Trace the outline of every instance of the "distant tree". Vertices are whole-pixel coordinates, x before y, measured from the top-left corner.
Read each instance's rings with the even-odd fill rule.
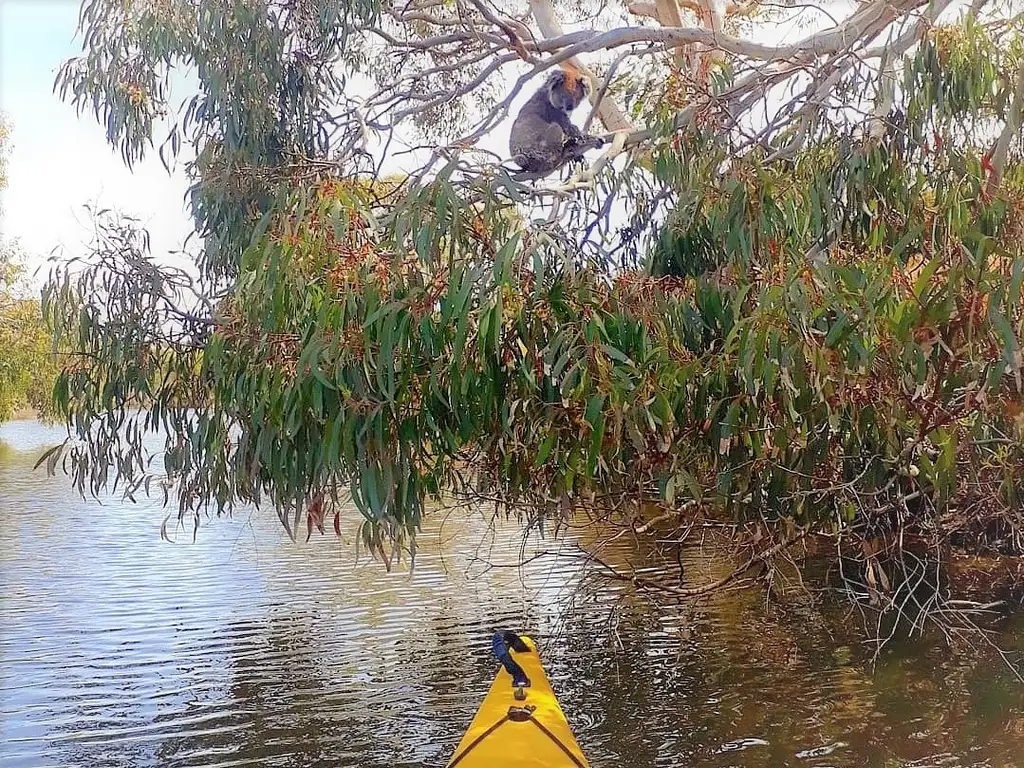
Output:
[[[39,299],[32,296],[23,282],[25,271],[16,251],[11,245],[0,245],[0,421],[7,419],[18,409],[28,407],[45,417],[53,417],[52,389],[60,367],[52,351],[52,336],[42,316]]]

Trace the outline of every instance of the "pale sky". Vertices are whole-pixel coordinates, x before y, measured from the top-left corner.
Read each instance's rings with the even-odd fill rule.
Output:
[[[116,150],[106,143],[105,132],[90,111],[79,117],[72,105],[62,102],[52,88],[60,63],[80,53],[82,44],[75,37],[79,8],[79,0],[0,0],[0,110],[12,127],[11,148],[8,161],[9,185],[3,194],[0,233],[5,240],[18,239],[33,267],[41,263],[53,249],[63,246],[66,255],[78,251],[89,238],[89,217],[83,207],[88,203],[119,209],[142,220],[150,229],[154,253],[180,248],[191,228],[184,201],[187,181],[181,172],[169,177],[155,151],[130,172]]]

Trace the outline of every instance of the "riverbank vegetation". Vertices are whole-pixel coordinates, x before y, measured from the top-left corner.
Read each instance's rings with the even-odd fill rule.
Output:
[[[61,94],[99,118],[129,164],[162,139],[160,156],[189,163],[195,229],[203,238],[193,274],[163,266],[134,222],[101,215],[91,256],[55,268],[44,305],[56,334],[79,353],[57,382],[55,399],[75,438],[46,457],[63,463],[84,493],[116,483],[132,494],[166,473],[183,519],[248,501],[272,506],[292,536],[329,527],[332,503],[350,495],[364,515],[363,543],[386,560],[415,552],[415,534],[428,504],[443,498],[490,502],[532,524],[556,525],[577,509],[643,533],[657,526],[730,530],[743,564],[720,584],[667,587],[616,574],[668,597],[696,596],[824,538],[852,591],[885,610],[952,605],[948,582],[937,578],[923,600],[902,555],[940,566],[956,551],[1018,559],[1024,555],[1022,325],[1024,190],[1020,130],[1024,80],[1020,15],[982,0],[959,10],[944,2],[867,2],[792,43],[756,44],[747,33],[802,11],[716,3],[607,6],[565,34],[558,21],[573,11],[538,0],[502,10],[486,2],[252,2],[87,0],[82,11],[86,50],[57,77]],[[601,123],[612,141],[588,163],[542,180],[518,180],[482,144],[509,112],[510,99],[557,65],[594,68],[593,131]],[[170,75],[179,67],[197,76],[200,90],[176,110]],[[141,449],[146,432],[167,435],[162,468]]]
[[[54,413],[52,391],[60,367],[52,352],[52,338],[42,314],[38,294],[33,295],[24,283],[24,266],[15,249],[0,245],[0,421],[16,416],[49,417]]]
[[[48,418],[54,414],[52,391],[59,367],[52,354],[51,335],[42,314],[38,291],[33,292],[26,282],[26,269],[23,256],[15,243],[0,241],[0,422],[15,416],[38,415]],[[9,145],[9,126],[0,118],[0,193],[7,187],[6,162]]]

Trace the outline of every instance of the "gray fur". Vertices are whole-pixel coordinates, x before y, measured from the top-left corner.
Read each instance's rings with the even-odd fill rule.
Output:
[[[564,70],[558,69],[550,74],[544,84],[523,106],[512,126],[510,138],[510,152],[512,160],[526,172],[548,173],[570,161],[582,158],[585,151],[602,146],[605,142],[602,138],[583,134],[570,120],[571,113],[587,98],[589,87],[583,77],[569,78]]]

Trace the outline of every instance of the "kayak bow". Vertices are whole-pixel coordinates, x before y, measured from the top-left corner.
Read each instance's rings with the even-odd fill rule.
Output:
[[[589,768],[542,668],[534,642],[528,637],[507,632],[494,634],[493,649],[502,664],[487,694],[446,768]]]

